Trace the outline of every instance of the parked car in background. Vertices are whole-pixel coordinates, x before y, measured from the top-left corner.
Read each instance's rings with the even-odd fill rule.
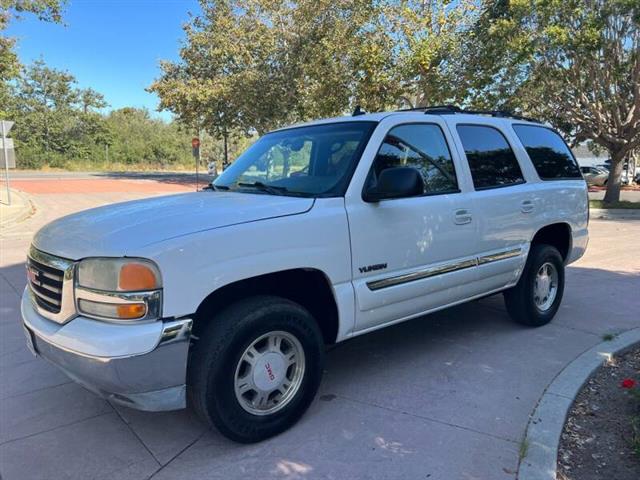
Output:
[[[42,228],[34,237],[27,259],[28,282],[21,304],[27,342],[34,352],[61,368],[68,376],[112,402],[144,410],[173,410],[191,404],[203,420],[238,442],[257,442],[281,432],[295,423],[314,400],[324,369],[325,346],[490,294],[503,293],[508,312],[515,322],[534,328],[551,322],[562,302],[566,266],[582,257],[588,244],[588,193],[576,160],[560,134],[540,123],[494,111],[471,115],[459,109],[441,107],[414,111],[383,112],[328,119],[278,130],[262,136],[205,190],[105,206],[61,218]],[[370,368],[355,373],[376,376]],[[548,334],[530,334],[538,340]]]
[[[609,176],[609,172],[603,169],[597,167],[591,166],[582,166],[580,170],[588,185],[601,186],[606,186]]]
[[[628,172],[629,171],[625,169],[621,174],[620,181],[621,184],[624,185],[629,185],[631,180],[631,178]]]

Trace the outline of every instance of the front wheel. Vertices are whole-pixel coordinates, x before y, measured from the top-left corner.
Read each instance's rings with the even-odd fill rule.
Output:
[[[519,323],[529,326],[541,326],[550,322],[556,314],[563,296],[565,275],[563,259],[558,250],[553,246],[541,244],[532,245],[522,276],[516,286],[504,292],[505,301],[508,312],[512,318]]]
[[[324,351],[322,335],[313,317],[300,305],[279,297],[261,296],[243,300],[229,307],[211,319],[194,347],[189,366],[189,391],[191,401],[196,411],[204,420],[230,439],[244,443],[257,442],[282,432],[295,423],[308,407],[316,394],[322,374]]]

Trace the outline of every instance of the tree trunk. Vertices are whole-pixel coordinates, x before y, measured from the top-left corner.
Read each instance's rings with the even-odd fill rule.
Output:
[[[612,204],[618,202],[620,198],[621,176],[624,160],[625,153],[619,149],[615,151],[610,151],[611,157],[611,167],[609,177],[607,183],[607,188],[603,202],[606,204]]]

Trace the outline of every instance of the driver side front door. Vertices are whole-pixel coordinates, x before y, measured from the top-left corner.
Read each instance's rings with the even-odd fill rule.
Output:
[[[345,197],[352,247],[352,273],[356,299],[356,331],[365,331],[386,324],[403,320],[465,299],[464,286],[476,280],[476,271],[474,239],[477,234],[477,227],[470,198],[461,191],[459,180],[461,168],[456,163],[449,147],[450,141],[446,128],[435,122],[403,124],[391,128],[381,144],[367,177],[365,187],[375,185],[377,176],[386,168],[404,166],[416,168],[422,176],[425,185],[423,195],[368,203],[360,197]]]

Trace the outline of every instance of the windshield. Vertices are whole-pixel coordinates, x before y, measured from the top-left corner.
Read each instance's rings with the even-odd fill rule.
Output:
[[[262,137],[241,155],[213,184],[215,189],[258,192],[278,195],[309,196],[340,196],[344,194],[359,158],[377,122],[353,121],[287,129],[270,133]]]

